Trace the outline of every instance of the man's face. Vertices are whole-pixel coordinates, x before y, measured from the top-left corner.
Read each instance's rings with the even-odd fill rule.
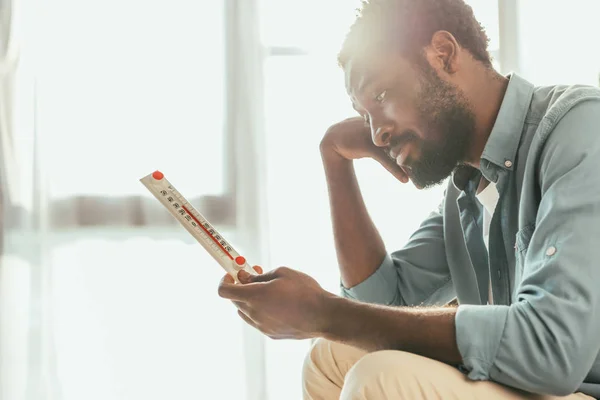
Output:
[[[416,65],[399,56],[388,56],[384,57],[370,57],[367,62],[355,63],[351,60],[345,68],[346,78],[346,86],[354,107],[365,119],[366,123],[370,126],[373,142],[385,150],[407,174],[417,187],[426,188],[440,183],[451,174],[454,169],[465,160],[469,144],[475,129],[475,118],[467,99],[460,88],[440,78],[436,71],[424,59],[420,65]]]

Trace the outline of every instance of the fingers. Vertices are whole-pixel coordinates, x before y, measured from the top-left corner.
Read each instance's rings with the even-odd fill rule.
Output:
[[[232,282],[228,282],[227,277],[224,277],[221,282],[218,288],[218,294],[220,297],[232,300],[246,302],[256,295],[257,291],[261,289],[255,285],[244,285],[236,284]]]
[[[221,283],[228,283],[232,284],[236,282],[234,281],[233,277],[229,274],[227,274],[222,278]],[[262,267],[258,266],[254,266],[253,268],[258,274],[262,274],[264,272],[263,271]],[[247,272],[243,271],[242,278],[245,278],[247,274],[247,276],[251,276],[252,275],[245,273]],[[240,274],[238,274],[238,280],[239,280],[243,283],[247,283],[246,281],[242,281],[242,279],[240,279]]]
[[[218,296],[232,300],[246,302],[261,291],[267,289],[261,283],[266,283],[292,272],[289,268],[281,267],[258,275],[252,275],[244,270],[240,270],[237,276],[242,285],[234,284],[233,279],[228,274],[222,279],[218,289]],[[262,271],[262,268],[258,267],[256,271]],[[251,284],[259,283],[259,285],[248,285]]]
[[[240,310],[238,310],[238,315],[247,323],[251,326],[258,330],[260,330],[255,322]]]
[[[282,276],[287,270],[285,267],[281,267],[274,270],[263,273],[259,275],[251,275],[246,272],[242,270],[238,272],[238,278],[241,282],[246,283],[253,283],[268,282]]]
[[[250,298],[256,290],[256,288],[252,289],[251,288],[245,289],[239,289],[242,285],[236,285],[232,275],[226,274],[222,279],[219,285],[218,292],[219,296],[232,300],[244,301]],[[240,270],[237,277],[240,283],[244,284],[253,282],[252,277],[261,275],[252,275],[243,270]],[[262,274],[263,270],[261,266],[254,266],[253,268],[258,274]]]
[[[389,157],[383,152],[382,156],[378,160],[394,177],[403,183],[408,183],[409,179],[405,172],[400,167],[396,162]]]
[[[239,272],[238,270],[238,279],[241,283],[245,284],[247,283],[254,282],[253,277],[257,275],[254,275],[248,273],[248,272],[244,270],[240,270]],[[259,275],[263,273],[263,271],[262,267],[258,266],[254,266],[253,269],[255,272],[259,274]]]
[[[401,182],[404,183],[408,183],[409,179],[405,172],[392,160],[386,160],[383,164],[384,167],[397,179]]]
[[[221,283],[227,283],[231,284],[235,283],[234,279],[233,278],[230,274],[227,274],[222,278]]]
[[[232,301],[232,302],[236,307],[239,311],[243,312],[247,316],[251,314],[251,307],[246,303],[238,301]]]
[[[237,275],[238,279],[242,284],[246,284],[251,282],[252,275],[247,272],[244,270],[240,270]]]

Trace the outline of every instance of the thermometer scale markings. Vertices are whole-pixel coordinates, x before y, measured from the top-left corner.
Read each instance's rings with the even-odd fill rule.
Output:
[[[194,220],[209,236],[225,253],[231,260],[235,259],[233,257],[219,242],[204,226],[183,204],[182,207]]]
[[[228,249],[232,248],[224,239],[217,239],[211,231],[215,232],[215,230],[205,219],[204,223],[200,222],[194,213],[185,206],[190,203],[171,185],[169,183],[168,187],[169,191],[182,203],[181,207],[197,224],[209,237],[218,247],[222,249],[225,254],[232,260],[235,258],[230,254]],[[163,179],[165,175],[161,174],[155,177],[153,173],[153,177],[159,181]],[[161,192],[164,196],[167,194]],[[223,247],[227,244],[227,248]],[[178,204],[176,208],[178,208]],[[222,240],[222,242],[218,241]]]
[[[170,183],[159,170],[141,179],[141,181],[155,196],[198,241],[233,278],[238,283],[237,275],[238,271],[243,269],[250,274],[255,275],[256,273],[248,264],[245,258],[237,253],[233,248],[217,230],[209,223],[207,219],[192,206]]]

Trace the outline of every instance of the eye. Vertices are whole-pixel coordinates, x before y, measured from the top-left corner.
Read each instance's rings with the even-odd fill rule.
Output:
[[[385,99],[387,91],[388,90],[385,90],[380,93],[380,94],[375,97],[375,101],[379,103],[382,103]]]

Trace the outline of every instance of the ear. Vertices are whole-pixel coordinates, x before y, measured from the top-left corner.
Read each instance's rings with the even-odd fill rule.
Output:
[[[434,34],[429,45],[425,47],[425,55],[430,65],[439,73],[444,72],[451,75],[458,71],[459,65],[459,58],[460,46],[452,34],[446,31],[437,31]]]

